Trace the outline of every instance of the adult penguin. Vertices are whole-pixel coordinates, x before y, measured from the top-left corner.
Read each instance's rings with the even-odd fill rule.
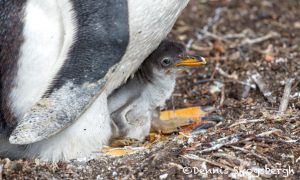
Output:
[[[146,57],[154,50],[170,31],[181,11],[187,4],[189,0],[44,0],[0,0],[0,126],[0,156],[16,158],[38,158],[51,161],[67,160],[87,156],[107,143],[111,135],[111,130],[109,114],[107,108],[107,97],[112,91],[123,83],[139,66]]]

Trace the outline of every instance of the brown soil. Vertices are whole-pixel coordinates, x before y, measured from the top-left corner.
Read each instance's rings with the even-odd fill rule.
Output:
[[[248,177],[234,174],[236,170],[250,170],[257,176],[254,170],[267,168],[274,169],[291,169],[289,179],[298,179],[300,175],[300,52],[300,1],[296,0],[243,0],[192,0],[174,28],[171,37],[187,44],[190,54],[203,54],[207,59],[208,65],[202,68],[183,71],[178,79],[178,85],[174,94],[173,102],[168,102],[168,107],[212,106],[216,108],[216,113],[221,115],[226,119],[206,132],[193,137],[179,138],[175,135],[170,137],[169,140],[156,143],[152,148],[135,154],[118,157],[99,156],[98,160],[92,160],[87,163],[76,162],[68,163],[48,164],[36,161],[16,161],[2,160],[3,167],[1,171],[3,179],[22,179],[29,178],[46,179],[51,178],[92,179],[189,179],[211,177],[226,177],[235,178]],[[275,101],[267,100],[258,88],[252,89],[247,93],[243,84],[255,71],[262,75],[263,80],[272,93]],[[284,115],[277,115],[284,89],[285,83],[288,78],[295,78],[291,91],[291,97],[288,109]],[[261,173],[260,178],[283,178],[287,173],[276,171],[274,175]],[[190,171],[189,167],[194,167],[194,173],[185,174],[182,169]],[[206,175],[206,170],[216,170]],[[252,40],[262,40],[257,42]]]

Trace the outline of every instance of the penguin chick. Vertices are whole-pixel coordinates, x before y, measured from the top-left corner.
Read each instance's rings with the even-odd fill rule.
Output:
[[[176,73],[180,66],[200,66],[206,63],[203,57],[199,59],[184,56],[185,48],[182,44],[166,40],[164,40],[159,46],[142,64],[135,74],[127,82],[112,93],[108,98],[108,106],[112,121],[113,126],[115,130],[115,137],[121,136],[122,137],[132,138],[142,140],[150,133],[151,123],[154,111],[159,107],[164,106],[166,100],[169,99],[174,90],[176,82]]]

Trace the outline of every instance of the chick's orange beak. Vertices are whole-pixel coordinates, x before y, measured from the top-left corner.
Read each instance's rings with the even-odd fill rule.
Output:
[[[185,57],[181,59],[176,63],[177,68],[178,67],[198,67],[206,64],[205,58],[201,57]]]

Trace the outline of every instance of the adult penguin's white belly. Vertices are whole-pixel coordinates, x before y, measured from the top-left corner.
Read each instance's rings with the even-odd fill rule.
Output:
[[[18,12],[24,15],[22,38],[23,38],[16,64],[11,64],[15,71],[3,75],[13,75],[12,83],[4,90],[10,92],[2,93],[2,98],[6,102],[0,112],[9,109],[11,115],[9,119],[0,119],[9,127],[15,118],[17,126],[10,135],[4,134],[0,144],[0,155],[7,155],[13,157],[36,157],[46,160],[56,161],[88,156],[92,153],[106,144],[111,136],[110,120],[106,102],[107,96],[133,73],[147,56],[154,50],[170,31],[181,11],[187,4],[189,0],[129,0],[125,1],[113,0],[102,0],[97,3],[91,0],[61,0],[57,1],[51,0],[29,0],[23,5],[25,10]],[[10,6],[16,6],[6,2],[8,11]],[[7,81],[1,80],[2,86]],[[3,93],[9,95],[3,98]]]

